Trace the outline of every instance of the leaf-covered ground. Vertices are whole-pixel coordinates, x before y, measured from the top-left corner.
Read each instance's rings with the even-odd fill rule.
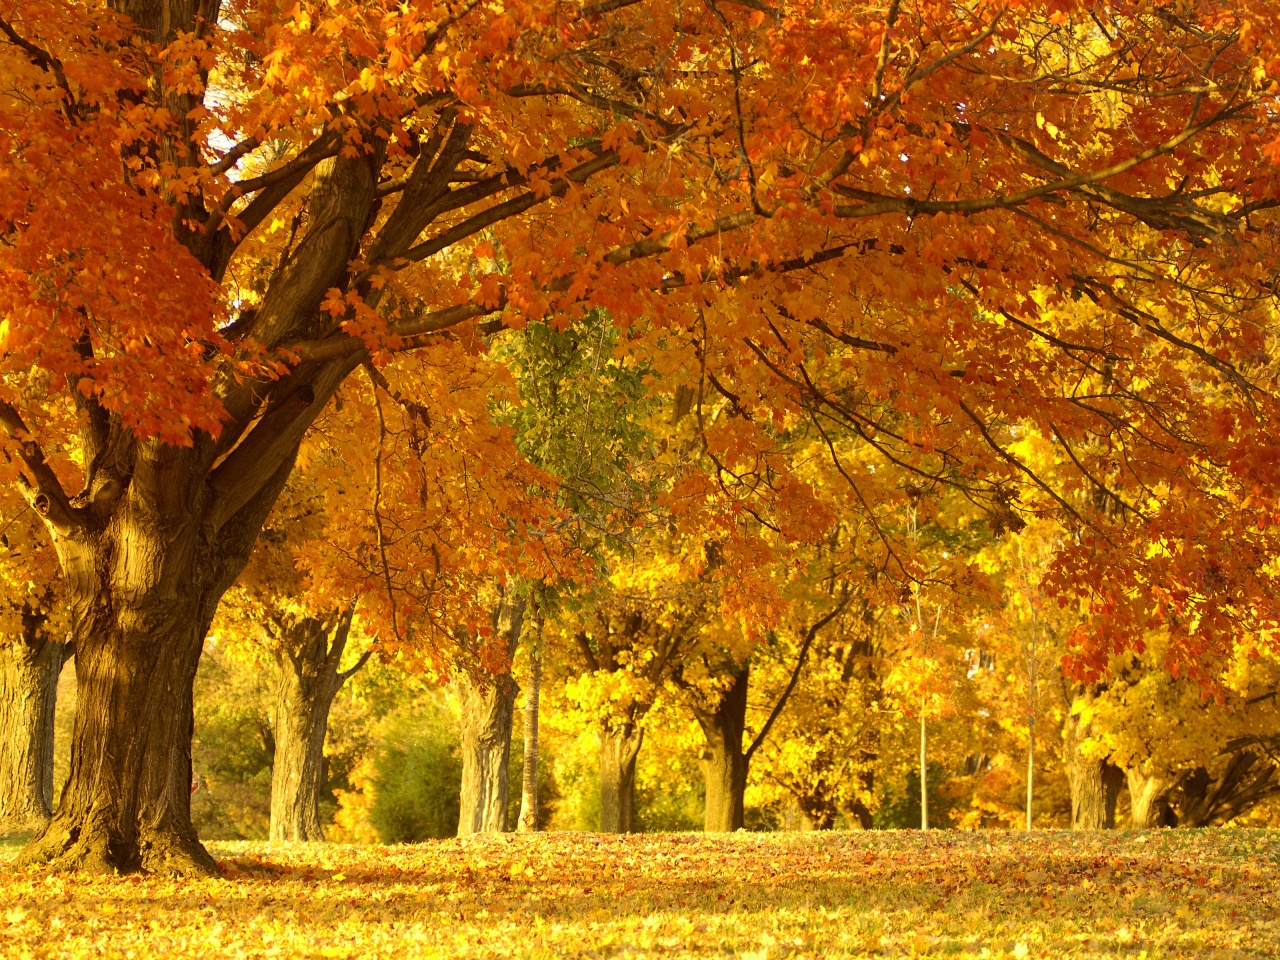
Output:
[[[488,837],[388,848],[321,845],[213,844],[226,878],[196,882],[172,882],[137,877],[86,879],[10,871],[0,877],[0,957],[206,958],[239,957],[748,957],[755,958],[901,956],[1002,957],[1246,958],[1280,956],[1280,832],[1211,830],[1077,835],[1062,833],[918,833],[659,835],[620,838],[581,834]],[[0,847],[3,860],[17,848]]]

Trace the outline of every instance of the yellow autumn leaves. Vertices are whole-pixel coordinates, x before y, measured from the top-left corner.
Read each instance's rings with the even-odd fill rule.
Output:
[[[965,958],[1252,957],[1275,955],[1280,946],[1275,865],[1280,859],[1280,835],[1263,831],[1211,830],[1129,834],[899,832],[704,836],[679,834],[613,837],[574,833],[490,836],[398,847],[214,844],[227,877],[191,883],[139,877],[88,879],[11,872],[3,877],[0,954],[7,958],[82,957],[360,957],[750,957],[763,958],[945,956]]]

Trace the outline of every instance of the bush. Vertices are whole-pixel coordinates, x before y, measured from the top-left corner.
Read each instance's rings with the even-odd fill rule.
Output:
[[[193,766],[201,784],[191,801],[192,820],[201,838],[212,840],[266,839],[269,827],[272,765],[274,749],[270,715],[271,695],[270,683],[274,678],[274,665],[255,659],[252,649],[235,649],[207,641],[194,686],[195,730],[193,744]]]
[[[637,788],[635,800],[634,829],[640,833],[702,831],[704,820],[704,799],[705,787],[701,780],[696,780],[682,790],[679,784],[672,784],[666,790]]]
[[[918,770],[908,770],[903,781],[894,788],[887,785],[882,789],[879,808],[874,814],[873,827],[877,829],[919,829],[921,824],[920,795],[920,779]],[[929,785],[929,825],[931,829],[945,829],[953,826],[956,812],[964,805],[960,800],[950,795],[943,788],[950,778],[949,771],[943,766],[930,763],[928,767]]]
[[[409,709],[388,717],[373,763],[369,786],[372,797],[368,818],[383,843],[408,843],[455,836],[460,812],[461,762],[457,755],[457,738],[453,717],[433,698],[426,698]]]

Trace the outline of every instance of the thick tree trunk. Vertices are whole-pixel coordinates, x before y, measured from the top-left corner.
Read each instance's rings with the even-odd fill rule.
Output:
[[[518,832],[536,832],[539,828],[538,819],[539,815],[537,789],[539,757],[539,716],[542,661],[542,645],[541,640],[542,626],[541,615],[539,611],[533,647],[530,652],[530,667],[524,714],[524,752],[522,772],[522,795],[517,827]]]
[[[244,376],[235,360],[218,361],[216,347],[209,356],[219,367],[206,384],[225,414],[217,435],[194,428],[175,446],[165,440],[182,410],[163,396],[191,393],[195,409],[208,410],[201,386],[191,382],[142,386],[127,406],[155,436],[142,437],[120,416],[73,388],[70,392],[80,412],[83,491],[68,496],[35,439],[24,440],[20,453],[23,493],[48,528],[62,568],[75,648],[78,699],[68,781],[49,825],[20,854],[16,864],[102,871],[143,871],[174,875],[215,874],[218,866],[200,844],[190,821],[192,685],[206,632],[222,595],[243,568],[261,527],[291,473],[301,440],[339,386],[362,360],[356,352],[305,360],[283,375]],[[370,135],[371,150],[324,159],[311,170],[306,235],[282,262],[256,307],[244,310],[226,333],[270,348],[335,332],[337,322],[318,309],[327,292],[342,283],[369,227],[386,146]],[[208,214],[198,197],[179,211],[174,231],[218,283],[237,241]],[[211,8],[190,0],[113,0],[113,6],[162,39],[190,31]],[[397,230],[383,230],[374,260],[397,255],[421,229],[412,223],[423,204],[411,202],[392,213]],[[199,96],[167,92],[160,76],[146,102],[184,118]],[[181,122],[152,145],[160,158],[198,155]],[[264,216],[297,181],[286,181],[277,197],[260,192],[254,202]],[[15,409],[5,405],[9,436],[30,433]],[[80,348],[91,359],[96,338],[86,326]]]
[[[1072,800],[1072,830],[1114,829],[1117,800],[1126,780],[1123,770],[1105,760],[1077,759],[1068,769]]]
[[[1065,754],[1072,806],[1072,829],[1077,831],[1115,828],[1116,803],[1126,778],[1123,770],[1104,757],[1087,756],[1081,747],[1090,735],[1090,722],[1073,713],[1067,716],[1064,729]]]
[[[97,611],[75,631],[77,690],[77,711],[72,736],[70,776],[57,811],[44,831],[19,855],[18,865],[47,862],[55,866],[101,872],[214,873],[217,865],[200,844],[190,820],[191,740],[193,724],[192,687],[204,635],[211,620],[211,605],[176,596],[167,613],[160,605],[130,604],[122,589],[111,597],[118,605]]]
[[[643,738],[643,729],[628,724],[619,728],[603,728],[600,732],[599,776],[600,782],[600,831],[606,833],[631,833],[634,828],[634,802],[636,765]]]
[[[49,824],[23,850],[14,864],[99,872],[146,872],[167,875],[216,874],[217,864],[200,843],[190,820],[191,740],[193,729],[193,683],[205,636],[223,593],[244,567],[261,526],[292,468],[292,454],[268,476],[258,478],[255,495],[227,516],[216,513],[218,502],[199,463],[199,450],[140,443],[126,487],[102,485],[90,504],[73,517],[78,527],[50,519],[63,571],[75,653],[77,709],[72,736],[69,777]]]
[[[750,668],[744,667],[725,691],[713,710],[695,709],[695,714],[706,740],[702,761],[706,789],[704,819],[704,831],[709,832],[729,832],[744,827],[744,800],[748,769],[748,760],[743,749]]]
[[[874,815],[862,800],[855,800],[851,807],[851,813],[857,818],[860,828],[864,830],[871,830],[874,826]]]
[[[40,830],[49,822],[53,807],[54,719],[58,679],[70,648],[67,644],[51,639],[45,632],[45,618],[39,615],[23,614],[23,633],[0,642],[0,834]]]
[[[480,682],[468,678],[461,681],[461,726],[462,782],[460,796],[459,836],[481,833],[498,833],[507,831],[509,759],[517,685],[509,672]],[[507,598],[496,607],[493,619],[495,634],[507,640],[508,661],[513,654],[522,628],[525,604],[524,598]]]
[[[1177,826],[1177,821],[1169,802],[1170,794],[1173,784],[1165,777],[1138,769],[1130,769],[1127,774],[1131,806],[1131,826],[1138,829]]]
[[[331,705],[346,680],[367,661],[367,654],[345,673],[338,670],[349,633],[352,616],[351,608],[333,623],[306,617],[281,629],[275,650],[279,671],[273,722],[275,751],[272,774],[270,833],[271,840],[320,841],[324,838],[319,805],[327,778],[323,751]]]

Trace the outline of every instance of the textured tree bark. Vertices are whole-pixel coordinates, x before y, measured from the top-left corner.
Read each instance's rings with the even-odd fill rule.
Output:
[[[643,729],[629,724],[620,728],[602,728],[599,735],[600,741],[599,775],[600,781],[600,831],[606,833],[629,833],[634,831],[634,805],[636,764],[643,740]]]
[[[480,833],[506,832],[509,782],[509,760],[515,699],[517,687],[509,672],[480,683],[468,678],[461,679],[461,731],[462,779],[458,836]],[[508,662],[514,653],[523,624],[525,602],[524,598],[506,598],[495,609],[493,618],[495,634],[507,640]]]
[[[70,649],[69,645],[52,638],[45,632],[45,617],[29,613],[22,616],[23,633],[0,642],[0,833],[40,830],[48,823],[53,808],[54,720],[58,680]]]
[[[1138,769],[1127,770],[1127,778],[1131,804],[1131,826],[1138,829],[1177,826],[1177,821],[1169,802],[1170,794],[1173,784],[1165,777]]]
[[[522,772],[522,795],[517,827],[517,832],[534,832],[539,829],[538,820],[539,815],[537,789],[539,754],[538,737],[542,658],[542,621],[539,609],[533,647],[530,652],[530,668],[524,715],[524,752]]]
[[[223,593],[243,568],[258,533],[292,470],[300,442],[332,395],[362,361],[360,353],[342,350],[303,359],[283,375],[244,376],[229,357],[207,383],[225,416],[217,435],[196,429],[179,445],[136,435],[123,418],[74,388],[69,393],[80,414],[83,487],[70,496],[16,407],[0,403],[0,420],[9,438],[20,438],[18,488],[48,528],[63,571],[78,681],[78,709],[72,736],[70,774],[56,812],[15,861],[21,866],[188,875],[216,873],[217,865],[198,841],[190,819],[192,685],[204,637]],[[338,321],[319,308],[329,290],[348,285],[349,266],[375,222],[376,187],[385,157],[385,139],[367,135],[370,150],[333,157],[328,132],[309,147],[295,173],[261,190],[237,216],[238,229],[253,230],[298,184],[309,177],[306,235],[280,264],[260,301],[222,330],[234,342],[254,341],[267,349],[339,333]],[[449,175],[464,154],[471,127],[454,123],[441,154],[414,165],[410,184],[368,252],[375,261],[402,254],[432,217],[431,200],[448,192]],[[240,240],[197,193],[175,209],[174,233],[217,284]],[[189,0],[110,0],[115,9],[131,16],[145,37],[163,40],[197,29],[197,14],[216,20],[216,7]],[[167,89],[158,69],[147,103],[168,108],[179,121],[145,147],[159,157],[202,163],[189,114],[199,96]],[[94,356],[95,336],[87,321],[79,348],[88,361]],[[132,409],[148,411],[151,399],[139,395]],[[364,302],[376,309],[380,293],[369,289]]]
[[[46,829],[31,842],[17,860],[20,865],[47,862],[54,866],[104,872],[143,870],[163,874],[214,873],[217,866],[198,841],[190,820],[189,787],[191,777],[192,685],[205,632],[212,618],[213,601],[204,590],[194,596],[155,589],[131,597],[124,582],[118,582],[106,593],[111,602],[89,612],[74,631],[78,695],[72,740],[70,776],[59,807]]]
[[[104,484],[71,530],[49,520],[63,570],[78,688],[68,781],[50,822],[17,857],[16,866],[47,864],[51,869],[191,875],[216,874],[217,865],[200,843],[190,820],[191,740],[193,725],[192,685],[205,636],[221,596],[244,567],[258,532],[292,467],[292,454],[259,484],[257,495],[217,526],[205,520],[209,492],[202,472],[190,469],[200,452],[151,443],[139,445],[126,489]]]
[[[1082,751],[1082,745],[1090,734],[1090,722],[1071,712],[1067,717],[1064,726],[1065,754],[1072,806],[1072,829],[1078,831],[1114,828],[1116,803],[1125,781],[1125,772],[1106,758],[1086,756]]]
[[[367,653],[348,671],[338,671],[351,627],[353,608],[349,609],[334,622],[306,617],[281,629],[275,652],[279,670],[273,721],[275,751],[272,774],[270,833],[271,840],[304,841],[324,841],[319,803],[325,786],[326,770],[323,751],[330,709],[336,696],[348,678],[366,663]]]
[[[34,441],[23,445],[20,489],[48,528],[62,568],[76,656],[78,707],[72,738],[69,779],[51,821],[14,861],[19,866],[182,875],[214,875],[218,866],[197,839],[190,817],[192,686],[204,638],[222,595],[244,567],[259,531],[292,470],[301,438],[361,358],[347,355],[301,363],[282,377],[243,378],[226,364],[209,384],[227,415],[218,436],[195,430],[187,446],[140,438],[112,411],[72,390],[81,414],[84,489],[70,497]],[[256,309],[242,312],[232,337],[252,337],[267,348],[325,334],[336,328],[318,308],[328,290],[343,283],[375,201],[375,185],[386,150],[377,147],[356,157],[330,157],[311,168],[307,234],[277,273]],[[119,0],[116,5],[144,27],[167,35],[194,28],[193,3]],[[224,230],[177,230],[214,280],[219,280],[236,241]],[[12,435],[30,432],[10,407],[5,426]],[[272,209],[279,199],[259,193],[260,206]],[[83,351],[92,356],[94,338],[85,329]],[[191,211],[192,223],[205,223],[207,211]],[[216,237],[215,249],[193,239]]]
[[[725,691],[713,710],[702,708],[695,709],[695,715],[706,739],[702,760],[706,790],[703,829],[707,832],[729,832],[744,827],[744,799],[749,764],[743,748],[749,679],[749,667],[744,667]]]

